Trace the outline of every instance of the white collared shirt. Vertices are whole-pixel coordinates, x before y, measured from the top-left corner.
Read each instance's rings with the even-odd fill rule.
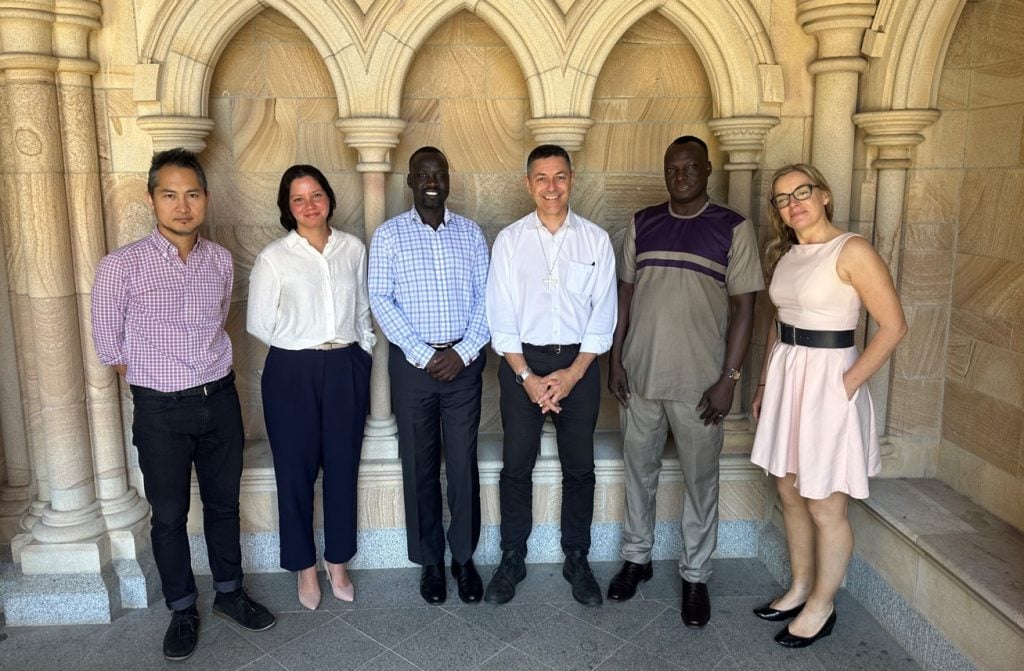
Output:
[[[304,349],[327,343],[358,343],[364,351],[371,352],[376,339],[372,327],[366,280],[367,258],[365,245],[354,236],[333,228],[322,255],[294,230],[266,246],[256,258],[250,278],[247,320],[247,330],[267,345],[290,350]]]
[[[487,286],[486,310],[494,350],[499,354],[522,352],[522,345],[581,344],[581,352],[600,354],[610,349],[617,318],[617,301],[614,254],[608,234],[597,225],[577,215],[570,210],[561,228],[553,235],[546,231],[535,211],[502,230],[495,240]]]

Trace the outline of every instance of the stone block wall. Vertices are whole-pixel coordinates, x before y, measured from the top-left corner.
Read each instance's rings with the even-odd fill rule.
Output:
[[[914,358],[922,365],[942,361],[942,326],[949,322],[944,368],[913,394],[900,394],[922,408],[921,428],[942,426],[937,462],[937,476],[1017,527],[1024,528],[1024,324],[1024,226],[1020,223],[1024,200],[1024,46],[1018,38],[1024,27],[1024,3],[1008,0],[966,4],[957,27],[942,74],[938,99],[944,115],[929,132],[920,157],[923,169],[914,176],[908,206],[907,250],[916,267],[916,292],[949,304],[928,309],[915,347],[901,347],[903,358]]]

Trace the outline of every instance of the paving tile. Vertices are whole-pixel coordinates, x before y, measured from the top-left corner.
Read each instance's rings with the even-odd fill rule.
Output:
[[[552,668],[528,656],[508,645],[496,654],[477,667],[477,671],[537,671]]]
[[[355,602],[347,603],[334,599],[325,582],[322,589],[326,590],[321,607],[329,610],[348,611],[363,608],[401,608],[427,606],[420,596],[419,591],[420,568],[385,569],[371,569],[352,570],[350,575],[355,587]]]
[[[644,651],[632,644],[625,644],[607,660],[597,667],[595,671],[677,671],[682,668],[653,654]]]
[[[827,668],[853,668],[866,670],[911,669],[920,668],[910,655],[846,592],[842,589],[836,598],[837,623],[831,635],[817,642],[808,648]]]
[[[463,606],[452,610],[454,616],[487,632],[496,638],[506,643],[512,643],[536,626],[546,621],[559,612],[558,608],[545,604],[518,604],[513,602],[501,605],[483,603],[475,606]]]
[[[418,667],[391,651],[385,650],[375,657],[358,668],[358,671],[417,671]]]
[[[309,612],[297,600],[297,579],[295,574],[291,572],[278,572],[276,573],[246,574],[244,581],[244,586],[248,594],[275,614],[286,612]],[[204,593],[201,587],[201,593],[210,594],[209,600],[212,605],[212,590]],[[197,576],[197,585],[200,584]]]
[[[684,626],[677,611],[666,607],[665,611],[634,636],[630,637],[629,641],[644,651],[676,664],[685,669],[710,669],[729,653],[722,639],[712,626],[699,629],[690,629]]]
[[[562,564],[543,563],[541,564],[527,564],[527,577],[517,585],[515,597],[510,603],[516,604],[537,603],[555,603],[572,601],[571,587],[561,574]],[[489,581],[494,567],[480,567],[481,574],[484,578],[485,588]]]
[[[748,559],[740,559],[725,558],[713,560],[713,573],[708,587],[712,599],[719,597],[774,594],[783,592],[782,588],[766,569],[761,565]]]
[[[502,642],[489,635],[482,629],[471,625],[447,612],[437,609],[438,616],[436,620],[417,634],[394,647],[393,651],[417,666],[428,671],[443,669],[454,671],[462,669],[472,669],[492,656],[504,646]]]
[[[622,640],[584,622],[563,611],[531,629],[512,646],[518,650],[558,670],[593,669],[613,654],[624,643]]]
[[[342,614],[343,619],[383,646],[391,648],[413,636],[441,617],[441,610],[425,605],[421,607],[401,608],[360,609]]]
[[[623,603],[606,602],[600,607],[588,607],[575,602],[559,606],[562,610],[585,622],[616,636],[626,639],[636,634],[665,610],[666,606],[659,602],[634,599]]]
[[[681,593],[681,580],[679,576],[677,560],[659,560],[653,562],[653,576],[651,580],[639,585],[639,595],[645,599],[666,599],[679,600]]]
[[[380,654],[384,648],[338,617],[277,649],[271,654],[285,668],[295,670],[327,670],[356,669]]]
[[[239,668],[239,671],[286,671],[271,655],[264,655],[251,663]]]
[[[233,623],[225,623],[264,652],[271,652],[336,618],[338,614],[320,610],[316,611],[307,611],[300,612],[280,612],[276,613],[277,620],[274,626],[267,630],[256,632],[246,630]]]

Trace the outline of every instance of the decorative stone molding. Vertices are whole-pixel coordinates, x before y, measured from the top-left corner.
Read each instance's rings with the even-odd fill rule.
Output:
[[[181,147],[200,154],[206,147],[205,139],[214,126],[214,121],[208,118],[181,116],[147,116],[136,119],[137,126],[148,134],[152,139],[154,152]]]
[[[335,120],[335,126],[343,133],[345,143],[358,151],[359,157],[357,168],[358,172],[390,172],[392,168],[390,160],[390,151],[399,144],[401,133],[407,125],[403,119],[367,117],[354,117]]]
[[[878,156],[872,165],[876,168],[909,168],[912,164],[910,156],[911,149],[926,139],[919,133],[939,119],[940,111],[933,109],[921,110],[896,110],[858,113],[853,116],[853,122],[866,131],[865,144],[878,148]]]
[[[780,118],[765,116],[751,116],[714,119],[707,123],[719,142],[720,147],[729,154],[729,160],[723,168],[728,171],[743,170],[757,170],[760,166],[761,157],[768,132],[780,123]]]
[[[531,119],[526,122],[527,127],[531,130],[535,139],[538,144],[554,144],[559,145],[570,152],[576,152],[581,150],[588,131],[594,124],[594,120],[589,118],[556,117],[554,118],[537,118]]]

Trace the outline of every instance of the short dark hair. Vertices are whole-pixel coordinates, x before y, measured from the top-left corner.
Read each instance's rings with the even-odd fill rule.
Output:
[[[203,169],[195,153],[180,147],[157,152],[152,159],[147,181],[147,190],[150,195],[154,194],[157,183],[157,172],[165,166],[172,166],[190,169],[194,171],[204,192],[208,191],[207,180]]]
[[[570,172],[572,169],[572,164],[571,159],[567,151],[562,146],[551,144],[544,144],[538,146],[529,153],[526,164],[526,169],[528,173],[531,166],[535,161],[548,158],[557,157],[563,158],[569,166]]]
[[[705,141],[696,136],[690,135],[685,135],[676,138],[669,146],[678,145],[683,145],[691,143],[695,143],[704,149],[705,154],[708,154],[708,147]]]
[[[280,213],[280,223],[286,230],[291,231],[297,229],[297,223],[290,210],[289,198],[291,185],[294,180],[304,177],[311,177],[315,179],[327,195],[329,200],[329,211],[327,217],[327,222],[331,219],[337,203],[335,194],[324,174],[314,166],[305,164],[298,164],[290,167],[283,173],[279,187],[277,202]]]
[[[410,156],[409,161],[409,170],[411,173],[413,161],[419,156],[425,154],[435,154],[439,156],[444,160],[445,164],[448,164],[447,156],[439,148],[432,146],[423,146],[414,151]]]

